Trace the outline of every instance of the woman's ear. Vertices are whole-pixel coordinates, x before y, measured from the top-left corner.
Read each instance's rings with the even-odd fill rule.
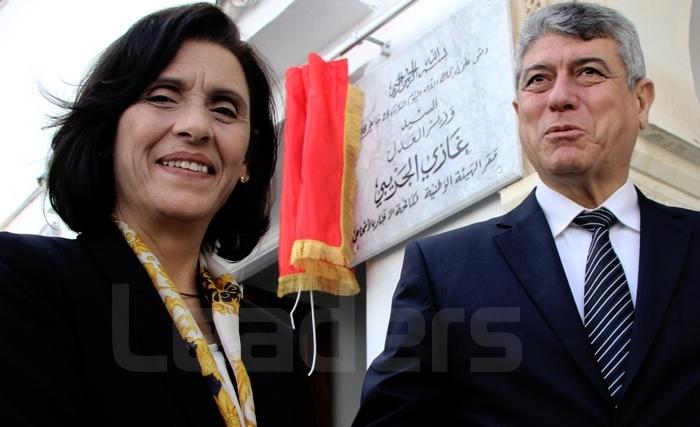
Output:
[[[250,178],[250,175],[248,174],[247,165],[245,161],[242,166],[241,171],[240,182],[244,184],[248,182]]]

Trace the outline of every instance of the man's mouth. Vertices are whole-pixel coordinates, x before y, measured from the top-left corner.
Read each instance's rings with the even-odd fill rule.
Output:
[[[548,128],[545,133],[545,136],[549,138],[562,139],[575,139],[581,136],[585,132],[580,127],[572,125],[556,125]]]

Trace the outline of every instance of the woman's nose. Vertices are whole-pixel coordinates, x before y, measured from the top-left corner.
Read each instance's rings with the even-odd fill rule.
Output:
[[[186,139],[191,143],[200,143],[209,141],[212,137],[213,133],[211,118],[209,111],[204,105],[198,105],[195,103],[189,103],[179,109],[177,117],[173,127],[173,132],[177,135]]]

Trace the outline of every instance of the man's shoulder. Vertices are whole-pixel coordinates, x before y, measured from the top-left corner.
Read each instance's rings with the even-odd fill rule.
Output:
[[[427,250],[431,250],[440,248],[445,249],[453,248],[457,245],[471,244],[475,241],[484,241],[484,239],[490,239],[496,234],[500,233],[502,230],[499,225],[507,214],[500,216],[474,223],[455,229],[443,232],[415,240],[416,244],[422,248]]]
[[[525,221],[530,221],[534,215],[538,215],[541,211],[533,192],[516,207],[502,215],[474,223],[452,230],[415,240],[416,244],[425,249],[452,248],[456,246],[467,245],[474,248],[475,242],[483,244],[491,240],[497,235],[505,232],[517,223]]]
[[[695,230],[700,230],[700,211],[698,211],[687,208],[666,205],[650,199],[645,198],[645,199],[641,204],[646,204],[647,211],[655,213],[675,221],[681,226]],[[646,210],[642,206],[642,214]]]

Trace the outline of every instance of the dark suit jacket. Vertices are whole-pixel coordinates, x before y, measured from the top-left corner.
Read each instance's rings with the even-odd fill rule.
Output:
[[[629,426],[698,425],[700,413],[700,213],[663,206],[638,195],[641,214],[640,270],[633,335],[621,400],[617,407],[611,403],[577,310],[546,219],[533,193],[519,206],[502,217],[408,244],[400,280],[396,289],[385,350],[370,366],[363,387],[362,402],[354,426],[450,426],[454,425]]]
[[[0,233],[0,371],[0,426],[107,426],[224,426],[223,421],[192,352],[180,337],[147,274],[115,226],[102,236],[82,236],[72,240]],[[312,426],[309,390],[297,358],[295,339],[290,328],[265,311],[243,299],[240,310],[243,357],[251,379],[259,427],[289,425]]]

